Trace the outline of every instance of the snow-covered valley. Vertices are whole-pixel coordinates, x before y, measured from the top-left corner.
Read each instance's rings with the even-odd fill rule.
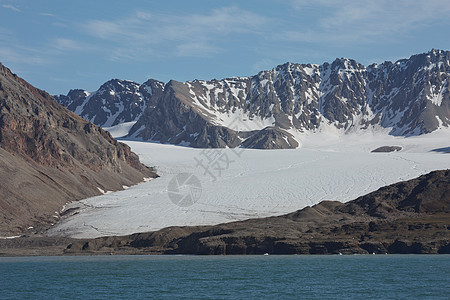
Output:
[[[125,141],[146,165],[155,167],[160,177],[124,190],[68,204],[65,209],[77,208],[78,212],[57,223],[47,234],[86,238],[110,235],[121,235],[155,230],[170,226],[217,224],[225,222],[284,214],[327,200],[349,201],[389,184],[413,178],[434,170],[450,168],[450,154],[446,154],[450,146],[450,129],[441,129],[429,134],[405,138],[371,133],[340,135],[316,134],[302,137],[302,147],[294,150],[214,149],[200,149],[134,141]],[[371,153],[371,150],[386,145],[403,147],[400,152],[380,153]],[[176,180],[185,175],[191,179],[199,179],[183,187],[176,191]],[[180,196],[185,196],[193,202],[177,202]]]

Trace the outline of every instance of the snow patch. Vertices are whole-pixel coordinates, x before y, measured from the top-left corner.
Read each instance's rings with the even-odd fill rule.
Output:
[[[102,193],[102,194],[107,195],[112,193],[112,191],[105,191],[99,187],[96,188]]]
[[[101,128],[107,131],[115,138],[120,138],[125,136],[128,135],[129,132],[133,126],[137,121],[131,121],[133,122],[129,122],[121,123],[121,124],[109,127],[103,127]]]
[[[308,67],[303,67],[304,72],[309,76],[312,76],[314,73],[314,68]]]
[[[18,236],[6,236],[4,237],[0,236],[0,239],[14,239],[22,237],[20,235]]]
[[[435,116],[437,120],[439,125],[438,126],[438,127],[442,127],[443,126],[443,122],[442,121],[439,117],[440,116],[435,115],[437,116]]]
[[[434,105],[439,106],[441,106],[443,98],[443,95],[446,89],[447,89],[448,79],[446,79],[442,86],[439,86],[439,90],[435,85],[432,85],[430,88],[431,95],[427,95],[427,99],[431,101]]]

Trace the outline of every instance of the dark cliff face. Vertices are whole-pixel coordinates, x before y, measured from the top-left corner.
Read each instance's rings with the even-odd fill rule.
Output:
[[[140,163],[138,158],[127,145],[118,142],[107,132],[88,122],[59,104],[47,93],[35,88],[0,64],[0,175],[2,184],[0,188],[2,196],[0,200],[0,236],[4,232],[23,232],[24,228],[32,226],[55,214],[66,202],[100,194],[99,188],[103,190],[118,190],[142,181],[144,177],[154,177],[152,170]]]
[[[152,79],[141,85],[127,81],[111,80],[90,96],[80,90],[73,90],[66,96],[57,96],[58,101],[87,119],[100,126],[108,126],[130,121],[138,121],[129,131],[129,137],[175,144],[185,144],[195,147],[250,147],[263,145],[245,140],[259,132],[258,138],[269,142],[263,144],[271,148],[294,148],[298,143],[285,142],[273,135],[273,131],[264,129],[268,126],[277,128],[282,136],[289,136],[288,130],[303,132],[316,130],[322,126],[333,126],[345,132],[351,130],[365,130],[376,127],[389,128],[392,135],[410,136],[432,132],[438,128],[450,125],[450,93],[448,87],[448,80],[450,72],[450,51],[434,50],[405,59],[366,67],[351,59],[340,58],[331,63],[319,65],[286,63],[268,71],[263,71],[253,77],[233,78],[206,81],[198,80],[183,82],[170,81],[167,85]]]
[[[222,126],[218,126],[211,124],[205,114],[209,114],[207,111],[191,105],[189,91],[183,83],[171,81],[164,88],[165,92],[161,95],[162,97],[155,105],[147,109],[144,114],[132,128],[144,128],[133,137],[138,137],[144,140],[155,140],[165,143],[178,144],[187,142],[194,147],[201,147],[204,145],[210,145],[214,148],[222,148],[228,146],[235,147],[242,143],[236,131]]]

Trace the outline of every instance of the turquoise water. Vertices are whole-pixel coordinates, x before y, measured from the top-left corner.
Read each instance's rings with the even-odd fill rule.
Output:
[[[34,257],[0,258],[0,299],[196,299],[375,299],[450,299],[450,255],[365,255],[359,256],[179,256],[101,256],[79,257]]]

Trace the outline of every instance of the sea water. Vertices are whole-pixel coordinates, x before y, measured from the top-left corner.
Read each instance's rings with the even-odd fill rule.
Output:
[[[415,299],[450,299],[450,255],[345,255],[343,256],[92,256],[0,258],[0,299]]]

